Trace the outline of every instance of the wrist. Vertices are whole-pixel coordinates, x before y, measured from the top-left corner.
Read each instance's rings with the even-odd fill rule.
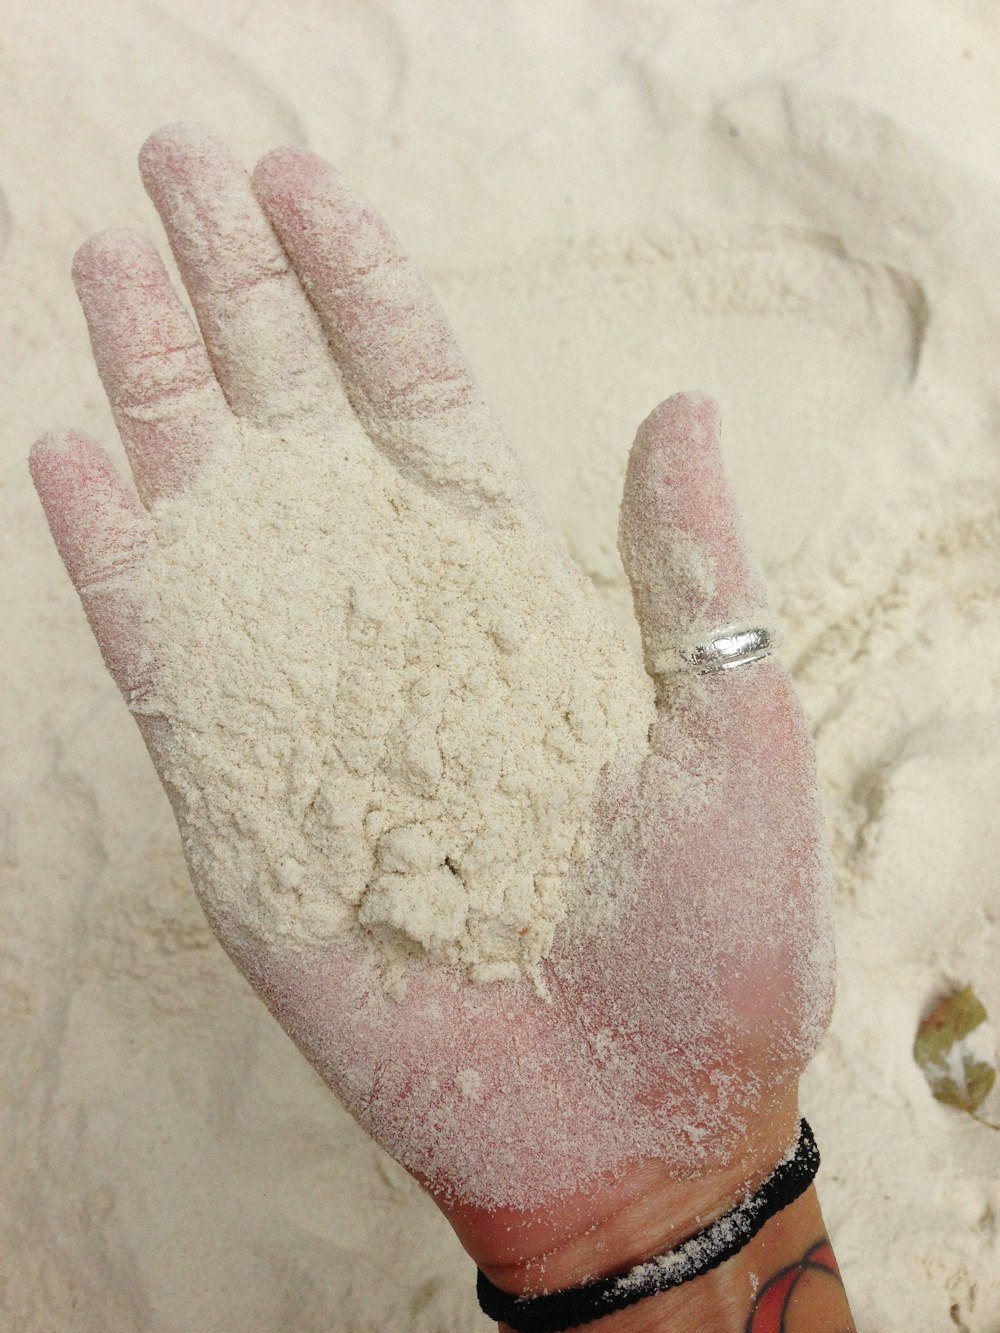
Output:
[[[852,1333],[854,1325],[813,1186],[807,1184],[815,1170],[811,1136],[805,1129],[793,1162],[788,1151],[800,1138],[795,1090],[789,1090],[759,1118],[739,1159],[697,1181],[679,1182],[668,1177],[661,1162],[640,1163],[598,1193],[563,1200],[533,1214],[479,1214],[473,1209],[450,1209],[453,1227],[488,1281],[480,1293],[499,1318],[505,1304],[500,1294],[533,1297],[559,1293],[523,1322],[528,1311],[517,1310],[516,1326],[565,1329],[582,1313],[604,1309],[594,1291],[579,1291],[589,1284],[631,1273],[641,1292],[647,1263],[656,1277],[656,1258],[672,1253],[669,1269],[676,1277],[688,1261],[694,1270],[690,1278],[591,1320],[586,1326],[598,1333],[651,1333],[669,1326],[673,1333],[779,1333]],[[680,1257],[675,1252],[693,1237],[698,1239]],[[498,1333],[513,1333],[512,1326],[500,1321]]]
[[[585,1324],[588,1333],[630,1333],[724,1333],[855,1333],[855,1327],[821,1214],[815,1187],[811,1185],[804,1194],[772,1217],[744,1248],[725,1262],[678,1287],[659,1292]],[[500,1322],[497,1333],[516,1333],[510,1325]]]
[[[490,1282],[509,1294],[531,1296],[575,1288],[600,1278],[626,1271],[656,1255],[671,1250],[729,1211],[762,1184],[798,1139],[797,1091],[792,1087],[767,1107],[748,1131],[741,1154],[724,1167],[691,1181],[677,1181],[661,1161],[638,1162],[598,1189],[562,1198],[543,1209],[523,1212],[511,1209],[490,1211],[461,1206],[444,1209],[458,1237]]]

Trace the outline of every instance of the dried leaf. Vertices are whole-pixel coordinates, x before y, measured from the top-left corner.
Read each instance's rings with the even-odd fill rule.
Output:
[[[944,997],[920,1024],[914,1046],[914,1057],[924,1073],[935,1099],[974,1115],[993,1087],[997,1076],[996,1069],[988,1062],[979,1058],[968,1046],[967,1037],[988,1020],[985,1008],[970,986]]]

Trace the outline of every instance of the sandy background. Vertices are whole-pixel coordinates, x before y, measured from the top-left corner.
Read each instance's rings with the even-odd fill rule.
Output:
[[[141,140],[167,120],[201,119],[227,136],[249,165],[276,143],[306,144],[334,161],[381,209],[435,287],[557,526],[638,647],[614,539],[625,458],[638,422],[667,393],[698,386],[721,401],[727,461],[787,629],[787,654],[814,727],[839,884],[841,987],[832,1033],[804,1083],[803,1104],[824,1154],[819,1191],[861,1330],[1000,1330],[1000,1136],[934,1101],[910,1054],[916,1023],[946,989],[969,982],[1000,1016],[998,820],[1000,789],[1000,532],[997,371],[1000,274],[1000,7],[995,0],[821,0],[671,3],[241,0],[0,5],[0,363],[3,367],[4,759],[0,784],[0,1098],[0,1329],[177,1333],[468,1333],[493,1327],[476,1308],[473,1267],[432,1205],[343,1113],[221,954],[190,893],[173,819],[134,727],[103,668],[29,485],[26,450],[43,429],[75,423],[97,435],[123,463],[68,273],[74,248],[105,225],[137,226],[166,247],[134,164]]]

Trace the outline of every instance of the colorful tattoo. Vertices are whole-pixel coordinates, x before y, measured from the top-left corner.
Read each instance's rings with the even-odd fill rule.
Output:
[[[815,1244],[797,1261],[773,1276],[758,1294],[744,1333],[819,1333],[815,1319],[815,1300],[802,1300],[805,1294],[802,1286],[826,1288],[813,1293],[827,1312],[837,1319],[845,1319],[838,1327],[848,1330],[853,1328],[838,1266],[829,1240],[823,1239]],[[797,1288],[799,1299],[792,1300]]]

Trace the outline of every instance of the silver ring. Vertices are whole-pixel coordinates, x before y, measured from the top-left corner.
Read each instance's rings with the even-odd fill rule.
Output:
[[[729,669],[757,662],[768,656],[775,648],[775,637],[772,631],[762,626],[743,630],[731,629],[707,642],[696,646],[684,655],[687,664],[700,672],[706,673]]]

